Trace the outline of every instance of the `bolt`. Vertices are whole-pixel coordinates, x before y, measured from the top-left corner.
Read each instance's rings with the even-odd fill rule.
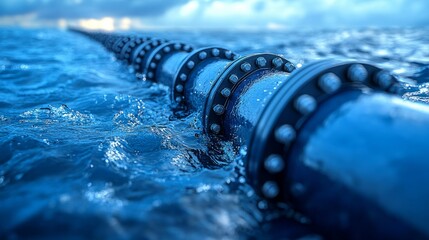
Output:
[[[180,80],[185,81],[187,80],[187,75],[183,73],[180,75]]]
[[[136,63],[141,63],[141,58],[137,57],[139,58],[136,58],[136,61],[135,59]]]
[[[220,52],[219,49],[215,48],[213,49],[212,50],[212,55],[216,57],[219,56]]]
[[[171,50],[171,48],[167,46],[168,47],[166,47],[162,50],[166,53],[170,52]]]
[[[220,125],[216,124],[211,124],[210,129],[210,130],[216,134],[217,134],[219,133],[221,129]]]
[[[284,144],[288,144],[292,142],[295,138],[296,136],[296,132],[294,128],[290,125],[286,124],[281,126],[275,131],[275,136],[276,140]]]
[[[161,55],[160,54],[156,54],[155,57],[156,60],[160,60],[161,59]]]
[[[281,172],[284,168],[285,165],[283,159],[280,155],[276,154],[273,154],[269,156],[268,157],[264,162],[264,166],[267,171],[271,173],[277,173]]]
[[[183,85],[180,84],[176,86],[176,91],[179,92],[183,92]]]
[[[262,193],[268,198],[273,198],[277,196],[279,192],[279,190],[278,186],[275,182],[271,181],[269,181],[264,183],[262,189]]]
[[[293,64],[289,62],[286,62],[284,65],[284,70],[289,73],[291,73],[294,69],[295,71],[295,68]]]
[[[176,50],[180,50],[181,46],[181,44],[177,43],[175,44],[174,45],[174,49]]]
[[[323,75],[322,75],[319,80],[318,83],[320,87],[324,92],[329,93],[335,92],[337,90],[341,87],[341,81],[339,77],[336,74],[332,73],[327,73]]]
[[[272,64],[277,68],[281,67],[282,63],[283,65],[283,60],[281,58],[277,57],[272,60]]]
[[[224,109],[225,110],[223,105],[218,104],[213,107],[213,111],[218,115],[220,115],[224,113]]]
[[[350,80],[354,82],[363,82],[367,79],[368,75],[368,73],[366,69],[363,65],[359,64],[353,64],[348,70],[347,75]]]
[[[157,45],[158,47],[159,42],[158,41],[154,41],[153,43],[152,41],[152,46],[156,47]]]
[[[187,63],[187,67],[190,69],[192,69],[195,65],[196,64],[192,61],[190,61]]]
[[[182,97],[179,96],[175,98],[175,101],[178,103],[182,102]]]
[[[225,52],[225,56],[227,59],[231,59],[232,55],[232,52],[228,50],[228,51]]]
[[[240,67],[242,71],[246,72],[250,71],[252,67],[249,63],[246,62],[242,64],[241,65]]]
[[[231,93],[231,90],[229,88],[225,88],[221,90],[221,92],[222,96],[227,97],[229,97]]]
[[[308,114],[312,112],[316,109],[317,105],[317,103],[314,97],[311,96],[306,94],[303,94],[297,98],[294,105],[297,111],[298,110],[302,115]]]
[[[265,67],[267,62],[265,58],[263,57],[258,57],[256,60],[256,65],[259,67]]]
[[[145,47],[146,50],[150,50],[151,48],[151,46],[147,45]]]
[[[207,53],[204,51],[203,51],[199,53],[199,59],[203,60],[204,59],[207,57]]]
[[[238,78],[235,74],[231,74],[233,75],[230,75],[229,80],[232,84],[236,84],[237,83],[239,79]]]
[[[393,82],[393,78],[388,72],[384,71],[379,71],[376,76],[375,81],[382,89],[386,89],[390,87],[391,86]]]
[[[156,68],[156,63],[152,62],[150,65],[150,66],[152,69]]]
[[[188,52],[189,50],[190,52],[191,48],[189,45],[185,45],[183,48],[184,50]]]
[[[154,77],[154,73],[152,72],[150,72],[147,74],[148,78],[153,78]]]

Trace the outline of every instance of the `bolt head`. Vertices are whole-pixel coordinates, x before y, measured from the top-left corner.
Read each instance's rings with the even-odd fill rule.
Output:
[[[195,65],[194,61],[190,61],[187,63],[187,67],[190,69],[192,69]]]
[[[154,73],[153,72],[149,72],[147,75],[148,78],[153,78],[154,77]]]
[[[294,128],[291,125],[285,124],[281,126],[275,131],[275,136],[276,140],[284,144],[289,144],[294,140],[296,136],[296,132]]]
[[[266,59],[263,57],[258,57],[256,60],[256,65],[259,67],[265,67],[267,63]]]
[[[240,67],[243,72],[248,72],[250,71],[252,66],[248,63],[246,62],[244,63],[242,63]]]
[[[232,57],[232,52],[228,50],[228,51],[225,52],[225,56],[227,59],[231,59]]]
[[[269,156],[265,159],[264,164],[265,169],[269,172],[275,174],[273,173],[278,173],[282,171],[284,169],[285,165],[283,158],[279,155],[277,154],[273,154]]]
[[[268,181],[264,183],[262,187],[262,193],[263,193],[265,197],[269,198],[273,198],[277,196],[279,193],[279,189],[278,184],[272,181]]]
[[[304,115],[308,114],[312,112],[316,109],[317,105],[317,102],[315,98],[309,95],[305,94],[303,94],[296,99],[294,104],[297,111]]]
[[[188,52],[189,51],[192,49],[189,45],[185,45],[183,48],[184,50]]]
[[[277,68],[281,67],[282,63],[283,65],[283,60],[281,58],[277,57],[278,58],[274,58],[272,61],[272,64]]]
[[[221,129],[220,125],[216,124],[211,124],[210,129],[213,133],[217,134],[219,133]]]
[[[341,86],[341,81],[339,77],[336,74],[332,73],[327,73],[323,75],[322,75],[319,80],[318,83],[321,89],[326,93],[332,93],[338,90]]]
[[[390,74],[386,71],[381,71],[376,74],[375,81],[382,89],[386,89],[390,87],[393,83],[394,80],[393,79],[392,75]]]
[[[171,48],[167,46],[168,47],[166,47],[162,50],[166,53],[170,52],[171,50]]]
[[[187,75],[183,73],[180,75],[180,80],[182,81],[186,81],[187,79]]]
[[[176,87],[175,87],[177,92],[181,92],[179,93],[183,92],[183,85],[179,84],[180,85],[176,85]]]
[[[219,56],[220,52],[219,49],[215,48],[213,49],[212,50],[212,55],[215,57]]]
[[[206,58],[207,57],[207,53],[204,51],[203,51],[199,53],[199,59],[202,60]]]
[[[353,64],[353,65],[349,67],[347,74],[348,77],[351,81],[356,82],[364,82],[368,77],[368,73],[365,67],[361,64]]]
[[[183,99],[183,98],[179,96],[175,98],[175,100],[177,103],[181,103]]]
[[[223,114],[225,109],[223,105],[218,104],[213,107],[213,111],[218,115],[219,115]]]
[[[155,57],[156,60],[160,60],[161,59],[161,55],[160,54],[156,54]]]
[[[238,79],[237,75],[233,74],[229,77],[229,80],[232,84],[236,84],[237,83],[239,79]]]
[[[181,44],[177,43],[175,44],[174,45],[174,49],[176,50],[180,50],[181,46]]]
[[[295,66],[291,63],[290,62],[286,62],[284,65],[284,70],[289,73],[291,73],[294,69],[295,71]]]
[[[156,69],[157,64],[153,62],[150,64],[150,68],[154,69],[155,67]]]
[[[227,97],[229,97],[231,93],[231,90],[228,88],[223,88],[221,92],[222,96]]]

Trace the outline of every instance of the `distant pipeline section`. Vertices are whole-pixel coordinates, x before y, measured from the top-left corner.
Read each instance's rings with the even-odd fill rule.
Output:
[[[429,160],[429,106],[403,100],[398,93],[400,86],[396,78],[378,67],[362,62],[330,60],[315,62],[298,69],[291,62],[279,55],[269,53],[255,54],[241,57],[230,50],[220,47],[194,49],[188,44],[152,38],[95,32],[88,32],[72,29],[99,42],[120,60],[134,68],[137,78],[162,84],[171,88],[171,100],[176,108],[199,112],[204,131],[215,141],[221,139],[231,141],[238,147],[246,149],[246,179],[259,195],[273,202],[284,202],[308,216],[317,229],[330,239],[429,239]]]

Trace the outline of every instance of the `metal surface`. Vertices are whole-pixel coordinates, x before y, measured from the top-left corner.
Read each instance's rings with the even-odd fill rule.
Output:
[[[312,216],[312,220],[328,235],[345,238],[366,239],[421,239],[429,236],[429,209],[427,205],[429,190],[426,185],[429,181],[429,175],[427,175],[429,150],[425,140],[429,134],[427,123],[429,119],[429,106],[406,102],[398,97],[370,89],[364,88],[339,93],[326,100],[315,113],[302,127],[290,151],[282,181],[289,190],[289,197],[294,204],[306,214]]]
[[[297,69],[283,57],[271,54],[257,54],[239,58],[229,50],[218,47],[199,49],[189,53],[182,44],[180,51],[172,51],[171,45],[160,42],[148,48],[151,43],[145,42],[133,49],[131,61],[137,73],[148,73],[145,68],[154,74],[141,79],[155,81],[170,87],[173,106],[186,110],[201,112],[200,120],[205,132],[215,141],[221,139],[232,141],[237,149],[247,149],[245,158],[247,181],[259,195],[274,203],[285,202],[307,216],[317,229],[330,238],[347,239],[412,239],[429,238],[429,211],[425,204],[429,199],[428,178],[429,165],[426,160],[428,153],[425,137],[429,135],[429,106],[405,101],[396,96],[400,87],[396,79],[387,72],[367,63],[357,62],[341,62],[332,60],[316,62]],[[102,43],[108,50],[116,52],[126,45],[124,36],[101,33],[90,33],[78,31]]]

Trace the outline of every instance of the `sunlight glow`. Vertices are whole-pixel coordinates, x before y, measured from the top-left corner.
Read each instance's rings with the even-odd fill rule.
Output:
[[[131,28],[131,24],[132,22],[130,18],[125,17],[125,18],[120,19],[120,20],[118,28],[122,30],[129,30]]]
[[[79,23],[80,27],[91,30],[95,30],[114,31],[115,29],[115,21],[113,18],[109,17],[103,17],[105,18],[97,19],[83,19],[79,21]]]

